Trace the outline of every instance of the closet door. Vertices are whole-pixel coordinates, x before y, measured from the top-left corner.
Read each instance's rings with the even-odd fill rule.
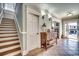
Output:
[[[38,46],[40,45],[39,42],[40,44],[39,37],[39,16],[38,16],[34,14],[28,14],[28,29],[27,27],[28,31],[28,35],[27,33],[28,37],[28,43],[27,41],[29,49],[30,50],[40,47]]]

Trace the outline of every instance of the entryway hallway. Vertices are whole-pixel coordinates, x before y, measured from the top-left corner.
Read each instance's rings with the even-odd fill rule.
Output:
[[[79,5],[78,3],[73,4],[75,3],[69,4],[71,3],[9,3],[11,4],[7,3],[1,3],[0,8],[1,11],[0,16],[0,56],[78,56],[79,54],[79,7],[78,9]]]

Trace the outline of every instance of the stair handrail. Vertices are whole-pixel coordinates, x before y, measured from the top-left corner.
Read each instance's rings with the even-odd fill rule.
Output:
[[[16,21],[16,25],[20,33],[21,33],[21,30],[19,24],[17,20],[16,14],[15,12],[14,19],[15,23]]]
[[[0,14],[0,24],[1,24],[3,16],[3,11],[4,11],[2,7],[2,10]]]
[[[21,54],[23,55],[22,51],[22,47],[21,36],[21,30],[17,19],[16,12],[14,15],[14,19],[16,26],[17,32],[18,30],[18,35],[21,48]]]

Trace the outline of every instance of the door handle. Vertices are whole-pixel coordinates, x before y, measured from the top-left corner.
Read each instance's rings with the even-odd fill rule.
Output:
[[[37,35],[39,34],[38,32]]]

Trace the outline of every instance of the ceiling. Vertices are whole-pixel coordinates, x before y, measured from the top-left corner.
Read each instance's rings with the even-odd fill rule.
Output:
[[[51,13],[55,15],[60,18],[67,16],[67,12],[72,12],[73,14],[74,15],[79,14],[79,3],[28,3],[28,5],[30,5],[35,8],[37,8],[41,10],[48,10],[50,14]]]

